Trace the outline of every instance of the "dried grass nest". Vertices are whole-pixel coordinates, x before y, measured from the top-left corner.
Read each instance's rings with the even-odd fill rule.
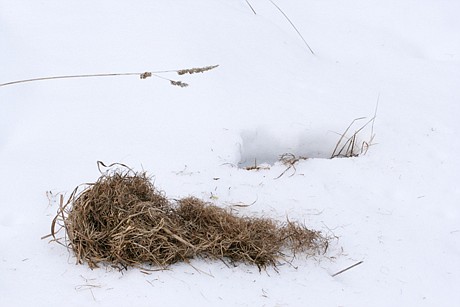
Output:
[[[120,269],[150,265],[165,268],[174,263],[188,260],[196,257],[222,260],[226,263],[244,263],[256,265],[260,269],[276,265],[288,255],[293,257],[298,253],[315,254],[325,252],[329,242],[320,232],[307,229],[304,225],[288,220],[284,223],[268,218],[238,216],[232,210],[222,208],[193,197],[189,197],[174,201],[168,200],[162,192],[157,190],[145,172],[118,169],[101,175],[95,183],[87,184],[81,192],[76,188],[64,205],[61,200],[61,206],[51,225],[51,235],[55,241],[66,246],[75,254],[77,263],[86,263],[93,269],[101,263],[111,265]],[[58,238],[58,234],[64,229],[65,233],[64,237]]]

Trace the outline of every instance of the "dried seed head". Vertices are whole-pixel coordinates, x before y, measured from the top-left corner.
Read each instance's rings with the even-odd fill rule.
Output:
[[[218,67],[220,65],[215,65],[211,66],[208,66],[199,68],[195,68],[179,70],[176,72],[180,75],[189,74],[202,73],[213,69]]]
[[[145,79],[152,76],[152,73],[150,72],[145,72],[141,74],[140,75],[140,79]]]
[[[176,81],[172,80],[170,81],[171,85],[176,86],[183,87],[187,87],[188,85],[188,84],[181,81]]]

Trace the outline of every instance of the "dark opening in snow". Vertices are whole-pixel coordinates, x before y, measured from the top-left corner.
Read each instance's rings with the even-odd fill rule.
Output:
[[[338,137],[334,134],[328,133],[321,135],[308,134],[306,133],[294,135],[288,135],[259,129],[251,131],[242,131],[241,136],[242,142],[240,150],[240,159],[238,166],[242,168],[246,168],[256,165],[272,165],[279,161],[282,154],[291,154],[297,157],[314,158],[330,158]]]

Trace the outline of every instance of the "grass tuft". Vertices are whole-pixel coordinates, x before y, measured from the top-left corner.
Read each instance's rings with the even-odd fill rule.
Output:
[[[245,263],[255,265],[260,269],[279,264],[288,253],[294,256],[299,253],[313,254],[322,253],[327,249],[328,241],[321,233],[289,220],[284,223],[268,218],[238,216],[229,209],[219,207],[193,197],[184,198],[174,202],[167,199],[163,192],[156,189],[145,172],[138,173],[120,164],[121,168],[114,169],[102,174],[96,182],[85,185],[82,191],[77,187],[64,205],[62,198],[60,207],[52,223],[50,236],[57,242],[67,247],[74,253],[77,263],[86,263],[92,268],[98,267],[102,262],[122,270],[131,267],[141,267],[149,265],[165,268],[177,262],[186,262],[192,258],[207,258],[233,263]],[[58,238],[60,231],[64,231],[64,237]],[[98,167],[106,165],[98,162]]]
[[[374,144],[375,135],[374,130],[374,126],[377,114],[378,102],[377,103],[375,111],[374,116],[353,132],[353,133],[349,138],[347,135],[354,124],[358,121],[365,119],[365,117],[357,118],[352,121],[346,129],[341,135],[336,145],[330,158],[337,158],[346,157],[344,158],[356,157],[367,153],[368,149]],[[371,130],[370,135],[368,139],[360,142],[358,138],[365,128],[371,124]]]

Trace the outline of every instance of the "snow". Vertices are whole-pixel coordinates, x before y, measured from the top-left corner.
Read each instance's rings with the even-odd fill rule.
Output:
[[[186,89],[175,87],[158,78],[125,77],[74,79],[34,82],[0,87],[0,306],[58,305],[77,306],[149,306],[154,305],[231,306],[457,306],[460,296],[460,200],[458,151],[460,76],[459,1],[379,1],[373,0],[273,1],[286,13],[316,54],[312,55],[286,19],[268,0],[250,0],[257,16],[243,0],[147,1],[0,1],[0,83],[37,77],[100,73],[158,71],[220,64],[219,68],[203,74],[169,77],[191,83]],[[240,214],[257,214],[282,219],[287,216],[336,237],[327,255],[310,258],[301,257],[274,270],[261,271],[246,265],[228,268],[224,263],[199,260],[146,274],[135,268],[122,274],[109,268],[91,270],[85,265],[74,266],[75,260],[64,247],[39,239],[49,233],[49,225],[58,205],[59,194],[69,195],[76,185],[98,179],[97,161],[124,163],[154,176],[155,184],[172,199],[192,195],[224,206],[238,203],[253,204],[240,210]],[[365,156],[328,160],[340,135],[355,118],[372,118],[378,104],[374,127],[375,141]],[[309,156],[276,180],[287,167],[276,161],[281,153]],[[269,164],[271,169],[244,170],[255,161]],[[331,275],[359,261],[364,263],[338,276]],[[359,136],[361,142],[370,140],[370,125]]]

